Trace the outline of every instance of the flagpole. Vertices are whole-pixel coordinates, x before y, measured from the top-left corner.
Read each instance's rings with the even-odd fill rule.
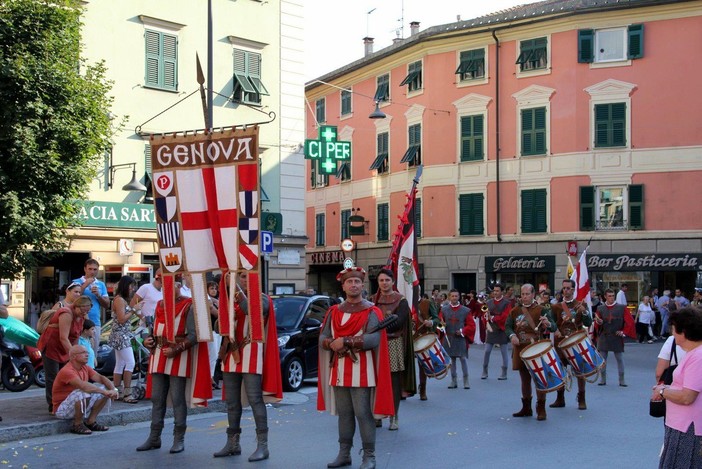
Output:
[[[421,163],[417,168],[415,176],[413,179],[413,183],[408,193],[410,195],[414,193],[421,177],[423,170],[423,166]],[[387,267],[388,266],[392,265],[392,261],[393,255],[396,251],[395,250],[396,246],[395,246],[398,241],[397,235],[393,241],[393,246],[391,249],[390,254],[386,263]],[[413,217],[416,221],[416,205],[413,205],[413,209],[415,212]]]

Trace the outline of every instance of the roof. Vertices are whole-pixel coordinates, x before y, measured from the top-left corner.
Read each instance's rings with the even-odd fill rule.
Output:
[[[516,26],[527,21],[546,21],[552,17],[640,7],[689,2],[695,0],[546,0],[540,2],[517,6],[472,19],[430,27],[380,50],[366,56],[308,82],[305,87],[307,91],[324,84],[314,82],[319,80],[328,82],[360,68],[372,62],[391,55],[433,37],[446,34],[472,31],[491,30]]]

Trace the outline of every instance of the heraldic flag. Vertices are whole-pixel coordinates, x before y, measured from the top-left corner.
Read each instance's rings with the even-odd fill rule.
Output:
[[[223,336],[234,337],[234,298],[238,288],[236,280],[238,274],[245,271],[248,275],[248,291],[244,292],[249,299],[249,313],[252,341],[263,341],[263,317],[261,307],[261,284],[259,258],[260,192],[258,143],[258,127],[251,127],[245,130],[230,130],[192,135],[174,135],[152,136],[151,145],[154,203],[157,220],[159,252],[163,275],[163,290],[167,321],[166,330],[169,339],[173,339],[172,319],[175,313],[175,277],[187,274],[190,278],[198,341],[212,341],[212,334],[206,285],[206,273],[211,272],[221,273],[219,328]]]

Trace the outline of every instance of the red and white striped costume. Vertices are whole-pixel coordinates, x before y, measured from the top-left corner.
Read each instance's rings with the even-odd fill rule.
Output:
[[[330,376],[329,383],[331,386],[354,387],[376,387],[376,381],[375,363],[372,349],[357,352],[358,362],[354,362],[349,354],[334,360]],[[363,335],[368,316],[371,310],[369,309],[363,312],[350,314],[338,312],[336,316],[332,316],[331,329],[333,337],[343,337],[348,335],[347,331],[351,328],[361,327],[352,335],[357,336]],[[360,324],[352,326],[352,322]]]
[[[263,359],[264,343],[258,342],[250,341],[249,318],[240,308],[238,303],[235,303],[235,312],[234,316],[235,322],[235,339],[237,344],[243,344],[246,340],[246,343],[238,349],[239,355],[239,362],[235,363],[234,353],[228,352],[222,363],[222,371],[232,373],[240,373],[263,374],[264,363]]]
[[[150,358],[149,369],[149,373],[158,373],[187,378],[191,377],[191,355],[194,349],[188,349],[172,358],[167,358],[162,351],[162,347],[155,347]],[[188,298],[184,298],[176,304],[176,310],[173,327],[176,337],[185,337],[187,315],[191,305],[192,300]],[[165,315],[158,312],[163,313],[163,308],[159,306],[155,317],[153,337],[166,339],[166,330]]]

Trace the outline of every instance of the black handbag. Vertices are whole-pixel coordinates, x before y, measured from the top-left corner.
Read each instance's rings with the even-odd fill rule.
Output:
[[[661,375],[659,384],[663,384],[668,385],[672,384],[674,371],[678,365],[675,340],[673,340],[671,352],[671,364],[674,358],[675,364],[666,368]],[[666,413],[666,403],[665,399],[658,401],[650,400],[650,405],[649,412],[650,416],[657,418],[665,417]]]

